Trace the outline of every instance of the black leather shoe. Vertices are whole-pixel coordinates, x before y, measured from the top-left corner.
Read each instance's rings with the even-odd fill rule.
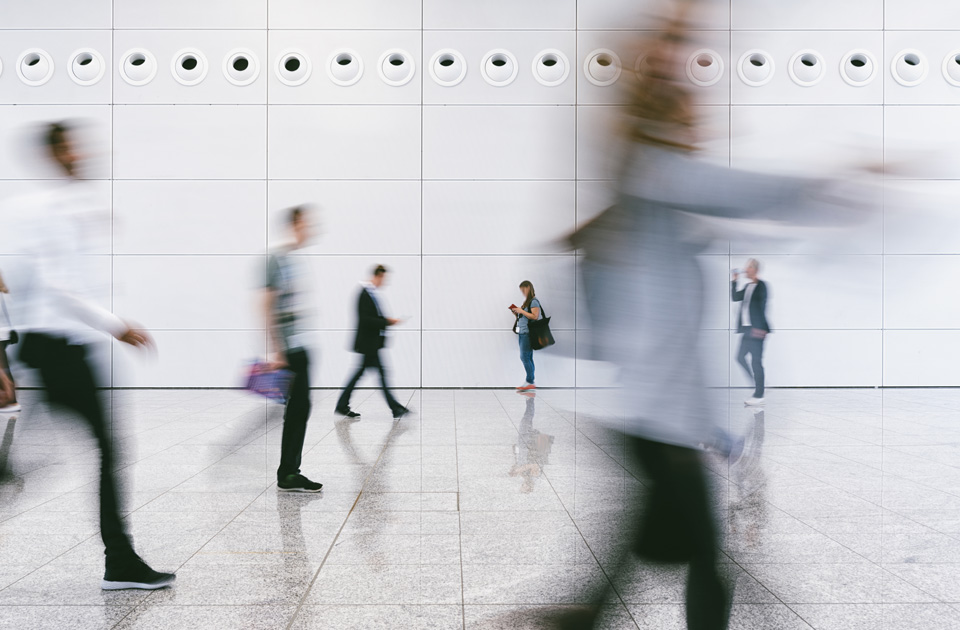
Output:
[[[399,407],[395,409],[394,408],[393,412],[393,420],[397,420],[401,419],[404,415],[406,415],[411,411],[405,407]]]
[[[335,413],[350,418],[355,418],[360,417],[361,414],[348,408],[344,409],[337,408],[339,409],[335,409]]]

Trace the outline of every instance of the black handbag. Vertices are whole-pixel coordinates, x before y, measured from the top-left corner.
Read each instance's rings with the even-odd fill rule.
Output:
[[[5,301],[2,294],[0,294],[0,307],[2,307],[3,313],[9,328],[8,344],[12,345],[17,344],[19,340],[19,336],[16,330],[13,329],[13,325],[8,313]]]
[[[541,312],[542,318],[528,321],[528,328],[530,336],[531,348],[534,350],[542,349],[555,344],[555,340],[549,327],[550,317],[546,316],[545,311],[541,305]]]

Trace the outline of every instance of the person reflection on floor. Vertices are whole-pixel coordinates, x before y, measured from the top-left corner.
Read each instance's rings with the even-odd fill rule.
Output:
[[[532,392],[524,392],[520,394],[526,398],[526,408],[519,427],[517,444],[513,446],[516,459],[516,463],[511,467],[508,473],[511,477],[521,476],[523,482],[520,489],[522,493],[531,493],[535,486],[535,480],[540,477],[545,464],[549,463],[549,457],[555,437],[544,434],[533,428],[536,394]]]

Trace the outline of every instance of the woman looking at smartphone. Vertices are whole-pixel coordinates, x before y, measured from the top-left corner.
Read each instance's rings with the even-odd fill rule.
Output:
[[[513,331],[519,336],[520,357],[526,373],[526,380],[524,384],[517,387],[517,391],[523,391],[536,389],[534,378],[535,369],[529,331],[529,320],[537,320],[542,318],[542,311],[540,303],[536,297],[534,287],[530,281],[525,280],[518,285],[525,299],[521,308],[511,304],[510,310],[517,316]]]

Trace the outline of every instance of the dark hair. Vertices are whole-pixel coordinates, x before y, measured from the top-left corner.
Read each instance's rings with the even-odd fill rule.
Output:
[[[525,280],[520,283],[519,288],[524,289],[522,288],[528,287],[529,291],[526,298],[521,308],[525,311],[529,309],[530,305],[535,297],[535,292],[533,284],[529,280]]]
[[[386,267],[382,264],[376,266],[373,272],[374,277],[378,277],[384,275],[388,271]]]
[[[288,223],[292,225],[302,218],[306,211],[306,206],[299,205],[288,209]]]
[[[63,154],[63,150],[69,147],[69,137],[74,127],[71,123],[61,121],[47,124],[42,134],[42,143],[46,148],[51,159],[56,162],[65,173],[71,177],[75,176],[75,171],[76,165],[74,160],[66,159]]]
[[[43,134],[43,144],[51,150],[67,142],[67,136],[73,127],[68,123],[62,121],[47,124]]]

